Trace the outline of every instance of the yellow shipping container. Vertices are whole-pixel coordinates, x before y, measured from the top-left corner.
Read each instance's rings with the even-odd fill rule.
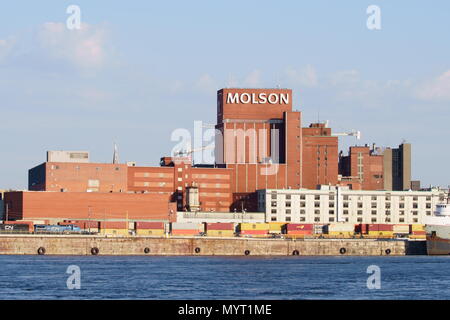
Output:
[[[127,229],[103,229],[99,232],[102,234],[126,236],[129,235],[129,230]]]
[[[426,227],[422,224],[412,224],[411,226],[411,230],[414,231],[422,231],[426,230],[423,228]]]
[[[269,224],[267,223],[241,223],[240,225],[240,229],[243,230],[269,230]]]
[[[216,237],[233,237],[234,235],[234,231],[232,230],[211,230],[207,231],[207,236]]]
[[[392,231],[369,231],[368,234],[369,236],[382,237],[393,237],[394,232]]]
[[[426,235],[409,235],[409,238],[412,239],[426,239]]]
[[[328,234],[331,237],[352,237],[354,234],[354,232],[337,231],[329,231]]]
[[[139,229],[137,230],[136,231],[136,235],[143,236],[163,236],[165,233],[163,229]]]
[[[269,231],[273,233],[281,233],[283,226],[287,223],[279,222],[270,222],[269,225]]]

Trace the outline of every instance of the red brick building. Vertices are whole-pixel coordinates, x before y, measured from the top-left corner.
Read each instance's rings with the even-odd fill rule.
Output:
[[[351,184],[353,189],[370,190],[384,190],[383,162],[384,158],[382,153],[366,145],[367,146],[356,146],[350,147],[348,155],[346,156],[341,155],[339,160],[340,168],[340,172],[346,184]]]
[[[348,156],[338,156],[338,139],[325,124],[315,123],[303,129],[301,122],[301,112],[292,110],[292,91],[288,89],[222,89],[217,92],[217,113],[215,154],[217,163],[213,166],[192,166],[190,157],[161,157],[160,167],[140,167],[124,164],[89,163],[87,159],[79,160],[69,156],[67,162],[46,162],[29,170],[29,190],[46,192],[28,192],[20,194],[11,193],[9,201],[21,217],[63,215],[67,218],[85,217],[87,206],[99,205],[99,212],[103,210],[107,217],[124,212],[130,207],[129,214],[154,219],[162,219],[172,208],[179,211],[191,209],[187,201],[187,192],[193,188],[198,191],[198,204],[195,209],[202,211],[225,212],[246,210],[257,211],[256,189],[293,189],[304,188],[315,189],[319,184],[348,185],[355,189],[375,190],[383,188],[383,156],[366,147],[351,147]],[[71,205],[70,210],[59,207],[65,203]],[[56,155],[78,154],[57,151]],[[108,199],[100,205],[101,199]]]

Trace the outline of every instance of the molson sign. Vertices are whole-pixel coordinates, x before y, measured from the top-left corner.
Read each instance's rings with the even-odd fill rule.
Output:
[[[292,111],[292,90],[275,88],[270,89],[236,88],[225,88],[219,90],[217,94],[217,123],[219,124],[226,120],[237,119],[249,121],[250,120],[258,120],[283,119],[283,113]]]
[[[226,96],[226,103],[229,104],[268,104],[289,104],[290,95],[287,93],[267,93],[263,92],[259,93],[251,93],[243,92],[245,93],[232,92],[228,92]]]

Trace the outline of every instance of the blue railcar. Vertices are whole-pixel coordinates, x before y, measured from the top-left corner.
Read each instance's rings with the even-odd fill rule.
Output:
[[[74,225],[34,225],[34,230],[35,232],[56,233],[66,233],[77,232],[81,232],[81,230],[78,226]]]

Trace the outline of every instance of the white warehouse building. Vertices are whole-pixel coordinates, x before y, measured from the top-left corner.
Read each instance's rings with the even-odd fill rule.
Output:
[[[270,189],[258,190],[258,211],[265,212],[267,222],[316,223],[325,223],[346,222],[356,224],[362,223],[373,224],[423,224],[426,216],[432,216],[436,204],[444,202],[445,192],[438,189],[431,189],[427,191],[380,191],[352,190],[347,187],[339,187],[326,185],[317,190],[305,189]]]

